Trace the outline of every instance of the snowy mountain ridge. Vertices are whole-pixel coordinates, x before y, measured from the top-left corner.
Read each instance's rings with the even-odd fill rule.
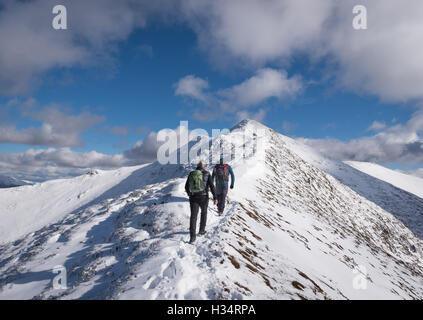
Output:
[[[243,158],[234,158],[230,163],[236,174],[235,188],[230,192],[225,214],[219,217],[210,203],[207,234],[198,238],[196,245],[188,245],[189,204],[184,191],[185,176],[192,168],[187,165],[162,165],[155,163],[86,176],[11,189],[0,190],[0,219],[3,227],[0,234],[0,298],[53,299],[299,299],[421,299],[423,295],[423,229],[422,224],[423,198],[362,172],[345,163],[329,160],[308,147],[252,120],[236,125],[229,134],[216,138],[217,145],[226,145],[226,149],[236,153],[247,146],[254,151]],[[55,289],[52,284],[54,266],[63,265],[67,273],[67,289]],[[258,129],[266,130],[263,137],[253,134]],[[211,154],[205,153],[197,158],[207,158]]]
[[[30,183],[25,181],[19,180],[13,177],[4,175],[0,175],[0,188],[9,188],[21,186],[25,185],[29,185]]]

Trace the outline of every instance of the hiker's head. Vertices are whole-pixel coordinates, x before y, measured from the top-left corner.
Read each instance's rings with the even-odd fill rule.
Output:
[[[220,164],[224,164],[224,158],[222,155],[220,158]]]
[[[200,169],[204,169],[206,166],[206,162],[202,160],[197,164],[197,168]]]

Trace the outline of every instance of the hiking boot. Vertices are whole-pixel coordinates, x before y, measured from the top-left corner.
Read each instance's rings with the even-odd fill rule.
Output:
[[[198,235],[201,236],[205,235],[206,233],[206,231],[200,231]]]
[[[196,240],[196,238],[191,238],[189,242],[189,244],[193,244]]]

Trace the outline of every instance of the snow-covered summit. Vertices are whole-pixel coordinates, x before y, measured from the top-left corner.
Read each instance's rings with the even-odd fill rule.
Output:
[[[0,220],[6,228],[0,234],[0,294],[0,298],[173,299],[400,299],[423,298],[422,224],[423,199],[353,168],[347,164],[330,160],[294,139],[283,136],[255,121],[247,120],[235,126],[230,133],[217,137],[215,143],[205,142],[208,147],[225,146],[236,177],[235,187],[230,193],[225,214],[219,217],[210,203],[206,237],[200,237],[195,245],[188,245],[189,206],[184,190],[185,177],[191,168],[187,165],[162,165],[156,162],[135,168],[125,168],[71,179],[0,191]],[[61,264],[67,271],[67,289],[52,288],[53,268]],[[204,159],[218,151],[207,151],[197,157]],[[264,129],[264,136],[255,135],[258,128]],[[21,204],[21,199],[38,199],[31,202]],[[231,155],[243,154],[242,159]],[[48,211],[48,219],[42,215]]]
[[[245,130],[249,128],[250,129],[270,129],[261,123],[255,120],[249,119],[244,119],[239,122],[230,129],[231,132],[237,130]]]

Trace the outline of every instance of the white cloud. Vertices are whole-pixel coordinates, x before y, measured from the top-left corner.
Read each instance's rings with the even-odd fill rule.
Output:
[[[373,136],[356,139],[346,142],[334,139],[301,139],[301,140],[328,156],[340,160],[346,160],[367,161],[381,163],[391,163],[395,162],[406,163],[423,163],[423,109],[416,112],[406,124],[402,125],[398,124],[385,129]]]
[[[157,141],[157,133],[153,131],[144,139],[139,141],[133,146],[122,154],[111,155],[100,153],[96,151],[84,152],[78,152],[66,147],[67,148],[29,149],[23,152],[9,153],[4,153],[0,154],[0,174],[8,175],[22,179],[26,179],[35,181],[44,180],[68,176],[73,176],[85,173],[89,169],[93,168],[106,169],[110,169],[156,161],[157,157],[157,151],[162,143]],[[179,140],[180,134],[189,134],[188,128],[181,126],[175,129]]]
[[[358,2],[354,0],[324,0],[320,1],[308,0],[236,0],[232,1],[220,0],[211,1],[193,0],[184,0],[182,7],[182,15],[198,36],[200,47],[211,56],[214,61],[225,68],[240,64],[245,67],[254,69],[275,63],[283,64],[286,69],[293,57],[300,55],[309,57],[312,64],[327,61],[332,68],[324,70],[323,77],[334,75],[336,84],[354,91],[376,95],[383,100],[396,102],[423,99],[423,65],[420,60],[423,55],[423,21],[421,13],[423,9],[423,2],[419,0],[388,0],[382,1],[364,0],[359,3],[368,8],[368,30],[358,31],[352,28],[353,8]]]
[[[12,143],[43,146],[70,147],[76,147],[84,145],[80,137],[82,133],[104,121],[105,117],[93,114],[86,111],[76,115],[66,113],[61,110],[65,107],[55,104],[40,109],[36,108],[32,108],[34,104],[28,104],[28,100],[15,108],[21,109],[22,116],[41,123],[39,127],[30,127],[19,129],[9,123],[0,123],[0,143]]]
[[[137,164],[147,162],[152,162],[157,160],[157,151],[164,142],[158,142],[157,137],[158,133],[153,131],[152,131],[146,138],[137,142],[133,147],[128,150],[124,151],[124,156],[128,159],[133,163]],[[178,139],[179,139],[180,134],[188,134],[189,132],[187,128],[183,126],[180,126],[175,129]]]
[[[255,121],[261,122],[263,121],[266,115],[266,110],[264,109],[260,109],[255,113],[249,112],[245,110],[237,112],[236,115],[236,117],[238,122],[246,119],[257,120]]]
[[[207,95],[204,91],[209,88],[208,81],[200,78],[193,75],[187,75],[179,80],[175,85],[175,94],[181,96],[185,96],[189,97],[205,102],[207,101]]]
[[[50,148],[48,149],[30,149],[20,153],[6,153],[0,154],[0,173],[17,177],[23,179],[36,180],[43,180],[67,176],[72,176],[85,173],[88,168],[116,168],[128,164],[128,160],[122,155],[107,155],[99,153],[95,151],[87,152],[83,153],[74,151],[68,148]]]
[[[144,139],[139,141],[130,149],[125,151],[124,154],[126,158],[133,160],[139,163],[146,162],[152,162],[156,160],[157,155],[157,151],[161,144],[158,143],[157,138],[157,132],[152,132]]]
[[[125,0],[118,1],[110,0],[65,0],[60,3],[66,6],[68,13],[68,30],[54,30],[50,24],[53,18],[52,9],[58,2],[54,0],[37,0],[27,1],[9,0],[2,2],[2,9],[0,13],[0,70],[0,94],[12,95],[26,93],[41,83],[40,76],[45,72],[55,68],[67,68],[75,66],[88,66],[97,65],[109,60],[115,52],[115,47],[119,41],[126,39],[134,29],[145,25],[145,16],[159,8],[147,1]]]
[[[301,80],[297,77],[288,78],[287,72],[268,68],[257,70],[255,75],[241,83],[230,88],[219,91],[218,94],[225,99],[225,104],[240,107],[247,107],[257,105],[270,98],[276,98],[280,100],[289,97],[291,97],[298,93],[302,88]]]
[[[176,95],[182,95],[191,97],[203,103],[207,107],[201,110],[196,109],[193,113],[195,119],[203,121],[215,119],[217,115],[235,114],[236,119],[248,117],[263,120],[266,114],[264,110],[258,110],[255,115],[246,109],[255,107],[263,103],[272,98],[280,100],[286,99],[294,96],[302,90],[302,82],[298,76],[288,77],[287,71],[265,68],[259,70],[251,77],[239,84],[213,92],[211,91],[205,92],[204,90],[210,88],[207,81],[192,75],[187,76],[179,80],[175,92]]]
[[[338,68],[337,76],[344,86],[354,91],[359,91],[377,95],[383,100],[396,102],[423,98],[423,66],[421,59],[423,52],[423,21],[422,16],[423,2],[416,0],[406,0],[402,1],[392,0],[376,1],[364,0],[359,3],[367,7],[368,15],[368,29],[364,31],[355,31],[346,21],[351,21],[351,13],[349,9],[358,3],[353,0],[347,0],[338,5],[336,18],[327,39],[323,39],[327,44],[328,53],[336,60]]]
[[[276,59],[287,58],[295,52],[301,50],[311,49],[318,39],[324,35],[324,22],[330,14],[333,4],[332,0],[313,1],[305,0],[270,0],[266,1],[254,0],[235,0],[231,1],[221,0],[209,1],[187,0],[183,2],[182,10],[185,18],[198,35],[200,44],[204,50],[213,54],[215,59],[219,60],[230,55],[247,63],[260,64]]]
[[[375,121],[367,128],[367,131],[379,131],[385,128],[386,128],[386,124],[385,122]]]
[[[101,167],[115,167],[123,165],[126,161],[122,155],[106,155],[93,151],[82,153],[73,151],[69,148],[50,148],[46,149],[29,149],[21,153],[4,153],[0,155],[0,160],[3,162],[8,162],[17,165],[24,165],[29,164],[37,166],[42,166],[47,164],[65,167],[78,168]]]
[[[286,69],[293,58],[299,55],[310,58],[311,64],[328,61],[333,68],[324,70],[324,76],[334,75],[337,84],[350,90],[372,94],[388,101],[406,101],[423,99],[423,65],[420,60],[423,55],[423,20],[421,16],[423,2],[419,0],[391,0],[379,1],[363,0],[359,3],[368,8],[368,30],[358,32],[352,28],[352,8],[357,4],[355,0],[320,0],[232,0],[182,0],[178,1],[108,0],[63,0],[69,11],[69,30],[59,32],[51,28],[51,8],[57,3],[53,0],[39,0],[27,1],[9,0],[3,2],[3,8],[0,12],[0,93],[7,94],[18,94],[28,91],[40,82],[42,73],[55,68],[66,68],[76,66],[89,66],[106,60],[115,54],[117,44],[128,37],[134,29],[146,26],[147,19],[185,23],[197,33],[199,46],[219,65],[233,69],[238,65],[253,71],[274,64]],[[184,89],[198,99],[204,99],[205,83],[200,81],[200,86]]]

